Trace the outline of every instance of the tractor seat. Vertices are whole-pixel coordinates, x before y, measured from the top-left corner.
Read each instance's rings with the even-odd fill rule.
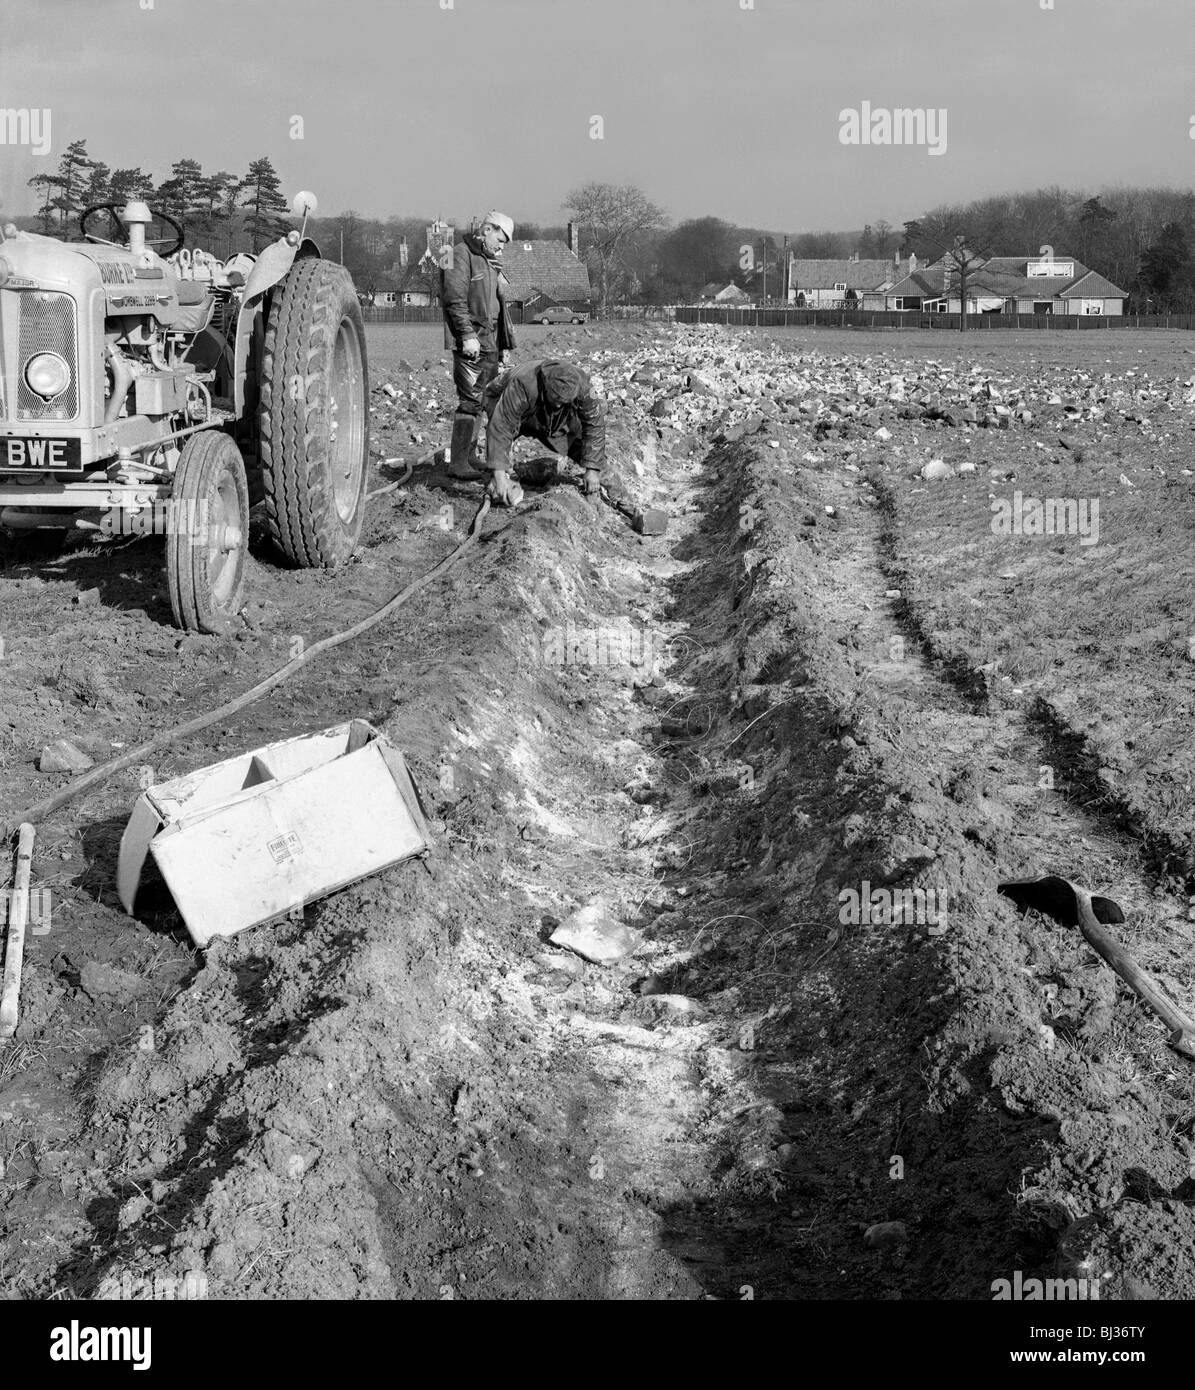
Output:
[[[211,290],[210,282],[197,280],[181,279],[177,281],[177,289],[178,301],[180,305],[194,305],[202,303]]]
[[[192,334],[202,332],[211,321],[215,306],[215,298],[206,296],[203,301],[192,304],[180,303],[175,312],[170,326],[179,331]]]

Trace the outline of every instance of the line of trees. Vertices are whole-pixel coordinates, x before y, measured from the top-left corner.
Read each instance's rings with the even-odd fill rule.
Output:
[[[79,216],[86,208],[104,204],[120,205],[138,198],[169,214],[182,225],[189,244],[202,246],[226,257],[239,249],[256,251],[291,228],[290,208],[271,160],[265,156],[253,161],[243,176],[223,171],[205,173],[200,163],[192,159],[177,160],[161,183],[140,167],[114,168],[89,154],[85,140],[75,140],[64,150],[54,171],[36,174],[28,183],[37,190],[40,206],[31,221],[42,234],[68,239],[79,238]]]
[[[1163,188],[1069,191],[1057,187],[994,196],[964,205],[940,205],[903,224],[903,231],[879,217],[859,231],[781,233],[707,216],[672,224],[666,212],[637,187],[594,182],[569,191],[561,212],[581,227],[581,247],[599,304],[693,302],[709,287],[733,284],[754,297],[780,298],[785,252],[803,259],[885,259],[914,250],[926,262],[955,247],[969,253],[964,277],[980,272],[987,255],[1034,255],[1046,244],[1101,273],[1130,295],[1129,309],[1144,312],[1195,312],[1195,192]],[[89,154],[84,140],[76,140],[62,153],[56,169],[31,178],[41,203],[33,218],[16,219],[54,237],[77,238],[79,213],[88,206],[140,198],[172,215],[184,228],[188,242],[226,256],[238,250],[258,251],[293,225],[278,175],[267,155],[253,161],[244,175],[205,171],[196,159],[177,160],[160,182],[141,168],[112,168]],[[404,272],[403,257],[417,262],[425,248],[425,229],[434,218],[396,215],[376,220],[350,209],[331,217],[313,218],[309,226],[326,253],[344,261],[363,295],[394,286]],[[516,236],[528,239],[565,237],[565,227],[520,222],[516,216]]]
[[[942,246],[964,245],[973,254],[972,274],[980,270],[987,254],[1035,255],[1043,245],[1053,246],[1056,256],[1072,256],[1128,293],[1130,312],[1195,313],[1195,191],[1165,188],[1118,188],[1096,193],[1050,188],[980,199],[965,205],[942,205],[905,224],[905,247],[927,257],[936,256]]]

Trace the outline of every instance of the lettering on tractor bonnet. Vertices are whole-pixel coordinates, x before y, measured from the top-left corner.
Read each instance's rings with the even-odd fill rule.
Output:
[[[123,262],[97,262],[103,284],[134,284],[134,273],[131,266]]]

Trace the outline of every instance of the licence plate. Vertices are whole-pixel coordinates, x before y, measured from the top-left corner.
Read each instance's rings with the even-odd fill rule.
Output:
[[[81,439],[15,438],[9,437],[0,439],[0,470],[41,471],[81,471]]]

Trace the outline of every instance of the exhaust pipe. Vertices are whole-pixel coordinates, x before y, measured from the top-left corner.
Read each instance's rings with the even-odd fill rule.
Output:
[[[105,412],[104,423],[111,424],[115,422],[133,383],[134,375],[131,366],[114,344],[108,341],[105,345],[105,350],[113,375],[114,382],[113,391]]]
[[[0,528],[15,530],[29,530],[45,528],[61,530],[78,525],[75,512],[66,509],[60,510],[38,510],[7,507],[0,510]]]

